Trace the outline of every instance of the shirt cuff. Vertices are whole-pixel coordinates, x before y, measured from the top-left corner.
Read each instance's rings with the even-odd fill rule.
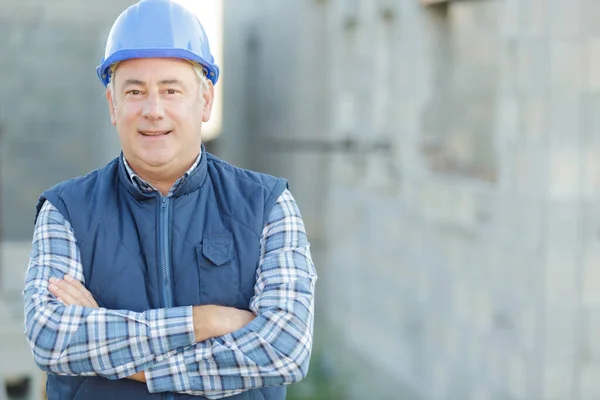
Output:
[[[190,391],[191,387],[186,369],[185,356],[183,352],[175,354],[163,361],[155,364],[144,371],[145,375],[147,388],[150,393],[173,392],[184,393]]]
[[[150,345],[154,355],[161,355],[181,347],[185,347],[194,344],[195,339],[193,317],[191,305],[185,307],[165,308],[146,311],[145,315],[148,322]]]

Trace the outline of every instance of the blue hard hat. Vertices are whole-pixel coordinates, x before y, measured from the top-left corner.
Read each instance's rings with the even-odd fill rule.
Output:
[[[109,81],[110,66],[116,62],[137,58],[179,58],[197,62],[204,68],[208,78],[216,85],[219,75],[219,69],[210,50],[208,39],[204,29],[199,20],[193,13],[183,6],[170,0],[142,0],[123,11],[114,23],[109,33],[104,57],[97,69],[97,75],[106,87]]]

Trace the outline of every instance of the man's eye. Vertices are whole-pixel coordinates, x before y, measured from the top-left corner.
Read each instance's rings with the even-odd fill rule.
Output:
[[[141,94],[141,91],[139,90],[130,90],[125,93],[127,94],[134,95],[138,95]]]
[[[167,89],[167,94],[174,94],[178,93],[178,90],[174,89]]]

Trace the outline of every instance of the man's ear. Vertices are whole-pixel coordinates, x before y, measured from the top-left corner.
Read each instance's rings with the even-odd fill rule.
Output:
[[[112,125],[116,125],[116,119],[113,95],[112,91],[108,88],[106,90],[106,97],[108,104],[111,121]]]
[[[211,81],[208,81],[208,89],[204,90],[203,95],[204,103],[202,113],[202,120],[204,123],[208,122],[211,116],[214,98],[214,87]]]

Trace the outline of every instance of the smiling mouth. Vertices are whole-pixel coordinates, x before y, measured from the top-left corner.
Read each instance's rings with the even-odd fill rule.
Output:
[[[144,136],[160,136],[167,135],[173,131],[170,130],[168,131],[140,131],[138,132]]]

